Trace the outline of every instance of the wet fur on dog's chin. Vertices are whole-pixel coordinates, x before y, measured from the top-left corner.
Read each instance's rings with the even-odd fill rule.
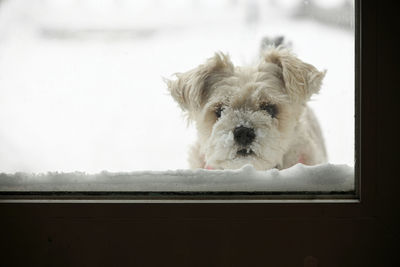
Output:
[[[170,93],[187,115],[189,120],[196,123],[198,139],[191,149],[189,155],[190,168],[237,169],[246,164],[252,164],[256,169],[263,170],[274,168],[287,168],[299,162],[310,165],[326,162],[326,152],[321,132],[317,121],[310,108],[306,104],[312,95],[319,91],[325,72],[320,72],[313,66],[300,60],[288,49],[271,47],[261,58],[257,65],[246,67],[234,67],[228,56],[221,53],[217,54],[198,67],[183,73],[176,74],[177,79],[167,81]],[[252,133],[247,136],[239,136],[247,133],[237,133],[238,127]]]

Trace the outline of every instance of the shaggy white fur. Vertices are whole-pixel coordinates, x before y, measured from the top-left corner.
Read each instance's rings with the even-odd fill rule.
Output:
[[[252,164],[257,170],[265,170],[273,168],[284,169],[300,162],[309,165],[313,165],[326,162],[326,153],[323,139],[319,125],[311,109],[306,105],[311,96],[319,91],[325,72],[320,72],[313,66],[300,60],[289,50],[283,47],[270,47],[262,56],[257,66],[235,67],[226,54],[218,53],[196,68],[183,73],[176,74],[177,80],[167,80],[170,93],[180,106],[188,114],[188,119],[196,123],[199,138],[190,151],[189,160],[191,168],[236,169],[246,164]]]

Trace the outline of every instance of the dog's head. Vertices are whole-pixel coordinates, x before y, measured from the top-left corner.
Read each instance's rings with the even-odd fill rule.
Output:
[[[270,48],[262,57],[258,65],[254,67],[234,67],[228,56],[220,53],[209,59],[203,65],[184,73],[176,74],[177,79],[167,81],[170,92],[173,97],[187,114],[189,119],[196,122],[200,148],[200,152],[204,157],[206,165],[216,169],[230,169],[239,168],[248,163],[259,169],[269,169],[281,164],[283,155],[289,146],[298,121],[311,95],[318,92],[325,72],[320,72],[313,66],[302,61],[285,48]]]

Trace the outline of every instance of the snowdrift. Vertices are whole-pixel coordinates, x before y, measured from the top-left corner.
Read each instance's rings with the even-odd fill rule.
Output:
[[[247,165],[237,170],[208,170],[202,169],[186,170],[150,171],[120,172],[109,172],[105,171],[95,174],[80,172],[63,173],[55,172],[40,174],[18,173],[12,174],[0,173],[0,191],[86,191],[141,192],[145,191],[158,192],[197,192],[201,191],[212,192],[295,192],[313,191],[324,192],[350,192],[354,190],[354,168],[347,165],[341,165],[325,164],[313,166],[306,166],[302,164],[298,164],[290,168],[280,171],[276,169],[265,171],[257,171],[251,165]]]

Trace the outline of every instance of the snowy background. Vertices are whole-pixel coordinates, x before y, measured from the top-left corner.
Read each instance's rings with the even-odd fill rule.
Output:
[[[311,104],[319,119],[325,137],[330,163],[354,166],[354,31],[352,2],[341,0],[298,1],[292,0],[220,0],[168,0],[0,0],[0,172],[13,172],[82,171],[93,173],[103,171],[173,170],[187,168],[187,148],[195,139],[194,125],[187,126],[179,108],[168,94],[162,77],[171,78],[173,73],[186,71],[202,63],[216,51],[229,53],[235,65],[251,64],[257,60],[261,39],[265,36],[283,35],[293,43],[293,50],[303,60],[328,71],[320,94],[314,97]]]

